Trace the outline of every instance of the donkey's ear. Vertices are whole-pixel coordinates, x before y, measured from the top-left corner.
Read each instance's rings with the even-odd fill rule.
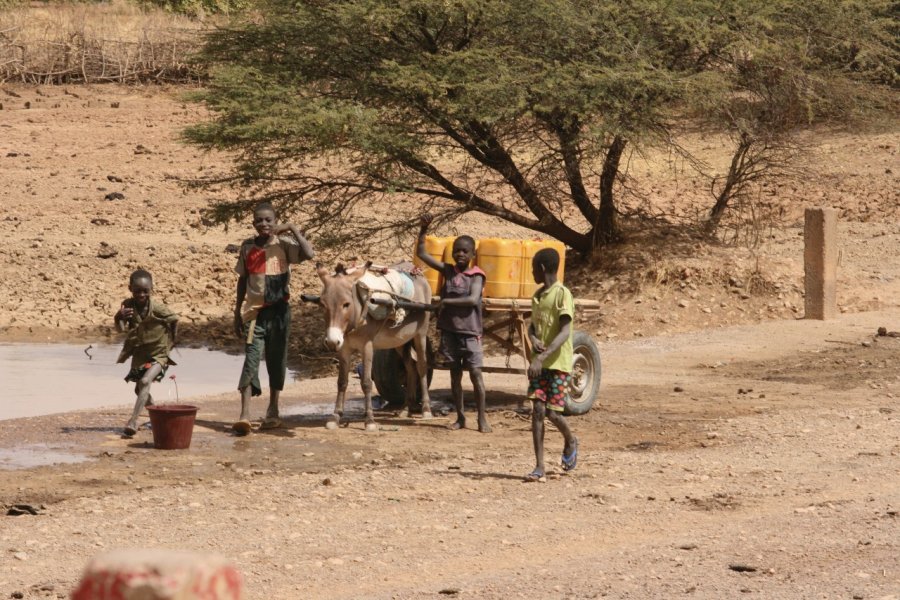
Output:
[[[356,266],[352,271],[351,276],[353,280],[358,280],[364,276],[368,271],[369,266],[371,265],[371,260],[362,267]]]
[[[347,273],[346,269],[342,263],[338,263],[335,268],[335,275],[343,275]]]
[[[317,261],[316,266],[316,271],[318,275],[324,282],[329,275],[327,268],[321,263]]]

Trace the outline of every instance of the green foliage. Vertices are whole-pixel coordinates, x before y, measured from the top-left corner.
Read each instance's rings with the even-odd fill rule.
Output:
[[[308,216],[309,224],[334,242],[409,223],[414,214],[437,203],[447,217],[474,209],[556,237],[582,252],[615,237],[613,188],[623,147],[670,143],[673,124],[688,115],[744,135],[781,135],[823,118],[843,118],[873,86],[897,85],[897,50],[887,0],[750,0],[720,1],[472,0],[263,0],[242,19],[210,35],[202,58],[214,73],[209,87],[194,98],[208,106],[215,118],[185,131],[185,138],[204,147],[237,151],[237,172],[231,180],[251,198],[265,198]],[[349,210],[384,195],[393,198],[396,210],[379,225],[346,218]],[[245,204],[215,206],[219,219],[237,214]],[[594,235],[601,226],[608,235]]]
[[[138,0],[139,4],[157,7],[169,11],[194,17],[210,14],[219,14],[226,15],[235,14],[245,10],[250,6],[250,0]]]

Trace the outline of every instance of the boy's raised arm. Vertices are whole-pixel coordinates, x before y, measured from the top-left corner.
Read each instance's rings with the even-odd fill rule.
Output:
[[[433,219],[432,215],[427,214],[420,216],[420,229],[417,240],[416,251],[416,256],[424,263],[431,268],[442,272],[445,264],[435,259],[426,252],[425,241],[426,232]]]
[[[301,255],[300,260],[312,260],[315,256],[315,252],[310,242],[305,237],[301,231],[292,223],[290,223],[277,225],[274,231],[277,236],[287,231],[290,231],[297,241],[299,245]]]
[[[133,309],[128,306],[127,301],[123,301],[119,309],[114,316],[114,321],[117,331],[124,332],[127,328],[126,324],[133,314]]]

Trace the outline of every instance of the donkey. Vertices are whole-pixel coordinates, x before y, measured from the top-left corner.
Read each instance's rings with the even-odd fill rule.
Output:
[[[423,419],[432,419],[427,378],[426,342],[430,313],[424,310],[409,310],[399,324],[390,323],[387,319],[374,319],[367,310],[365,294],[357,284],[367,271],[367,267],[347,270],[339,264],[332,275],[321,263],[315,266],[324,287],[319,298],[306,296],[305,300],[316,302],[323,308],[327,330],[324,342],[327,348],[338,353],[339,364],[338,391],[333,415],[326,425],[329,430],[339,427],[343,411],[350,370],[350,359],[355,352],[359,352],[364,360],[361,384],[365,397],[366,431],[377,430],[372,407],[372,382],[371,375],[374,350],[394,348],[403,358],[407,376],[406,399],[400,416],[407,417],[416,395],[417,383],[421,390]],[[430,286],[423,276],[413,276],[414,295],[411,301],[426,305],[430,304],[431,294]],[[418,360],[414,362],[406,345],[412,340]]]

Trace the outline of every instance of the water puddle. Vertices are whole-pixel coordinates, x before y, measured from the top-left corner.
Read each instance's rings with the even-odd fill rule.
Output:
[[[57,464],[74,464],[88,461],[89,457],[79,454],[73,454],[68,446],[51,446],[44,444],[34,444],[4,449],[0,447],[0,470],[7,470],[26,469]]]
[[[123,381],[130,364],[115,364],[121,346],[112,344],[92,345],[88,350],[88,344],[16,344],[0,344],[0,379],[3,383],[3,398],[0,402],[0,420],[36,416],[90,408],[134,406],[134,385]],[[243,357],[205,349],[179,348],[172,357],[178,364],[169,368],[165,379],[154,384],[151,393],[157,403],[174,402],[192,397],[228,392],[236,388]],[[260,374],[263,386],[267,386],[267,378],[263,367]]]

